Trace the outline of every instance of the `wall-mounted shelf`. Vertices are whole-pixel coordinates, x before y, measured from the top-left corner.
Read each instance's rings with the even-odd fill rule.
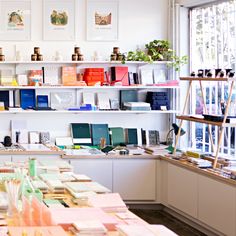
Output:
[[[235,81],[236,79],[236,78],[221,78],[205,77],[181,77],[180,80],[185,81],[212,81],[210,82],[214,81],[217,82],[224,81],[228,82],[231,81]]]

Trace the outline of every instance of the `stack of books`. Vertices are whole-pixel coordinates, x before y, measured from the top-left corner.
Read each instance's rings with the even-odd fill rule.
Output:
[[[147,92],[146,102],[151,104],[151,109],[154,110],[170,110],[170,103],[167,92]]]
[[[142,102],[126,102],[122,105],[124,105],[124,110],[139,111],[147,111],[151,110],[151,108],[150,103]]]
[[[73,223],[73,225],[75,229],[77,234],[75,235],[91,235],[98,236],[107,235],[107,230],[101,222],[97,220],[90,220],[88,221],[78,221]]]

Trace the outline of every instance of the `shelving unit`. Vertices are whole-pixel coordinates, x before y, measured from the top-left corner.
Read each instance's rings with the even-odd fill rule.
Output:
[[[211,144],[212,146],[213,153],[215,152],[214,149],[213,139],[210,127],[209,126],[211,125],[218,126],[221,128],[218,143],[216,148],[215,159],[213,164],[213,168],[216,168],[219,153],[222,142],[224,130],[225,127],[236,127],[236,122],[235,124],[231,123],[226,123],[226,121],[232,96],[234,84],[236,80],[236,78],[210,78],[206,77],[201,78],[193,77],[181,77],[180,80],[185,81],[189,81],[189,85],[186,96],[183,110],[181,115],[180,116],[176,116],[176,118],[181,120],[180,123],[178,133],[176,137],[174,150],[173,154],[176,154],[177,147],[181,131],[181,129],[184,119],[185,121],[196,122],[206,124],[208,125],[208,130]],[[224,115],[223,122],[215,122],[206,120],[205,121],[203,117],[194,115],[193,116],[187,115],[185,115],[186,110],[189,97],[193,81],[199,81],[200,85],[201,92],[203,100],[204,110],[204,114],[208,114],[204,97],[203,87],[202,85],[202,81],[206,81],[208,82],[212,81],[217,82],[223,81],[226,82],[231,83],[230,86],[229,94]]]

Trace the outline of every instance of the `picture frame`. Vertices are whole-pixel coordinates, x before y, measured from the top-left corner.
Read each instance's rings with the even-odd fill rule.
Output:
[[[31,0],[24,0],[20,1],[14,0],[0,0],[0,16],[1,14],[0,23],[0,40],[5,41],[30,41],[31,39]]]
[[[75,40],[75,0],[44,0],[43,5],[43,40],[66,41],[70,41]]]
[[[118,22],[119,18],[118,14],[119,2],[118,0],[104,0],[100,1],[94,0],[87,0],[87,40],[90,41],[117,41],[118,39]]]

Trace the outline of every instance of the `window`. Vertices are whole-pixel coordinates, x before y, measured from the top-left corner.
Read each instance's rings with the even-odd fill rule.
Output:
[[[191,18],[190,22],[191,28],[191,71],[198,71],[198,69],[213,69],[213,73],[215,68],[227,69],[231,69],[236,72],[236,0],[233,0],[207,6],[199,7],[191,10]],[[207,109],[210,114],[221,114],[220,102],[228,100],[227,99],[229,87],[227,83],[223,82],[217,82],[219,83],[210,82],[204,88],[204,92]],[[191,141],[194,148],[199,149],[204,152],[209,151],[210,147],[209,131],[207,126],[203,124],[192,123]],[[235,154],[236,143],[235,128],[226,128],[224,134],[224,139],[220,153]],[[201,114],[204,112],[203,103],[203,99],[201,96],[201,91],[198,83],[194,83],[192,93],[191,107],[192,113]],[[232,98],[229,114],[235,116],[236,116],[236,89],[234,89],[234,94]],[[213,135],[213,143],[217,145],[219,134],[219,129],[216,127],[210,127]]]

